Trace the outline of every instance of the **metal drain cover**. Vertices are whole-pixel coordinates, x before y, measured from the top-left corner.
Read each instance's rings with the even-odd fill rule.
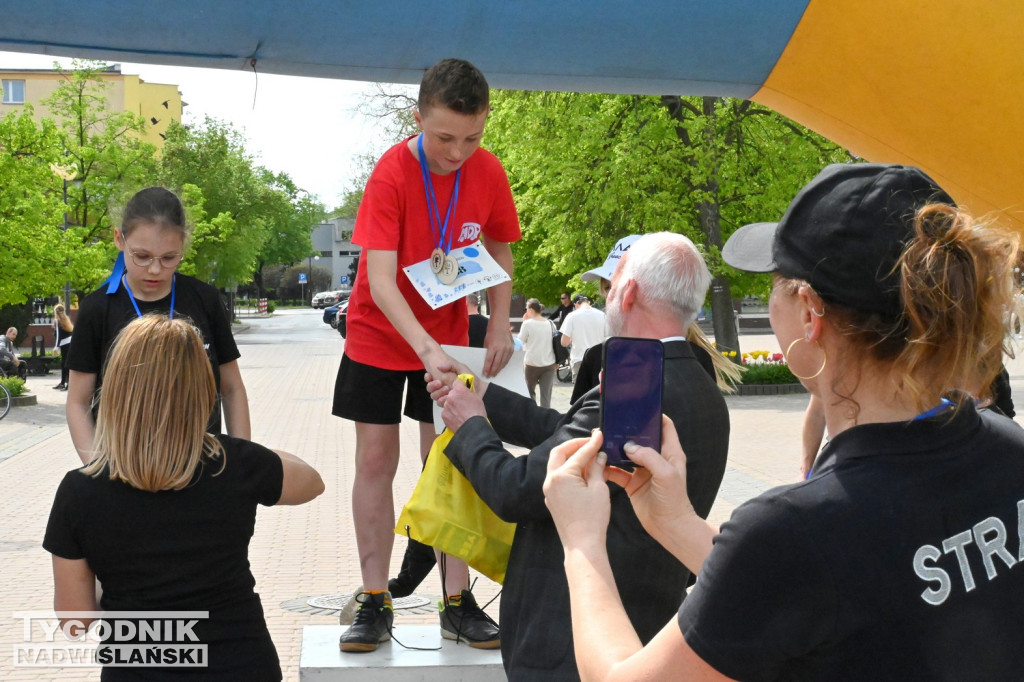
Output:
[[[339,611],[345,606],[352,597],[352,594],[333,594],[310,597],[306,600],[306,604],[311,607],[319,609]],[[405,609],[412,609],[421,608],[432,603],[430,598],[415,594],[407,597],[393,599],[392,604],[394,610]]]

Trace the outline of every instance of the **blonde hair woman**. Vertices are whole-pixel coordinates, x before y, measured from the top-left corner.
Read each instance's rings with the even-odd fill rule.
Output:
[[[67,473],[57,491],[42,545],[53,555],[55,610],[60,611],[96,611],[95,580],[103,584],[98,606],[105,611],[207,611],[193,630],[199,642],[209,647],[207,675],[221,679],[278,680],[281,676],[277,655],[269,634],[248,561],[248,544],[253,534],[257,505],[304,504],[325,490],[319,473],[296,457],[237,438],[206,433],[206,425],[216,397],[214,377],[199,333],[186,319],[151,315],[130,322],[116,338],[108,361],[91,462],[86,467]],[[135,671],[131,668],[104,668],[103,679]],[[147,668],[136,670],[148,676],[176,671]]]
[[[54,387],[57,390],[67,390],[68,374],[69,371],[67,365],[69,347],[72,337],[73,325],[69,317],[66,312],[63,304],[57,304],[54,308],[54,320],[55,344],[59,350],[61,361],[60,365],[61,369],[61,378],[59,384]]]

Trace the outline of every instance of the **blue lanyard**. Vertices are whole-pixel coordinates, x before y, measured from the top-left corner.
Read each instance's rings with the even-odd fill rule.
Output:
[[[123,276],[122,280],[127,293],[132,304],[139,318],[144,317],[127,282],[126,276]],[[169,319],[173,319],[175,303],[175,285],[176,275],[172,275],[171,297],[169,315]]]
[[[436,247],[443,250],[446,255],[451,251],[452,238],[454,234],[454,230],[448,235],[448,224],[454,208],[457,203],[460,182],[461,168],[456,172],[454,188],[443,223],[441,221],[428,165],[425,157],[422,138],[422,133],[418,137],[418,155],[423,177],[431,229],[435,239]],[[447,244],[444,243],[447,236]]]
[[[945,411],[954,405],[953,401],[947,398],[941,398],[940,403],[934,407],[926,411],[921,413],[912,419],[911,421],[919,421],[933,417]]]
[[[926,411],[921,413],[910,420],[911,422],[924,420],[938,415],[947,410],[955,405],[954,401],[944,397],[940,399],[940,403]],[[806,473],[805,480],[809,479],[811,476],[813,471],[813,467]]]

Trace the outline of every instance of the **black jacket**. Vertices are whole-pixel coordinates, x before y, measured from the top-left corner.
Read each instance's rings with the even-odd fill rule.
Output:
[[[511,682],[579,679],[573,649],[567,580],[563,568],[563,554],[557,531],[545,505],[542,487],[551,448],[572,438],[585,437],[599,425],[599,392],[594,388],[573,405],[567,414],[539,407],[531,399],[492,385],[483,397],[490,421],[474,416],[457,431],[445,452],[472,483],[483,500],[503,519],[518,523],[501,600],[500,619],[503,664]],[[666,343],[663,409],[676,425],[687,459],[688,493],[696,512],[707,517],[724,475],[729,437],[729,419],[725,401],[716,385],[695,357],[690,344],[682,340]],[[645,643],[675,616],[691,573],[643,530],[623,489],[611,485],[612,514],[608,532],[608,552],[620,594],[637,633]],[[501,440],[532,449],[528,455],[516,457],[505,451]]]

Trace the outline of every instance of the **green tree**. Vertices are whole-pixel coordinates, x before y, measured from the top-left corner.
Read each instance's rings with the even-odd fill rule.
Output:
[[[103,80],[101,63],[75,61],[71,70],[65,71],[53,93],[43,101],[57,123],[65,158],[60,162],[67,182],[67,196],[69,227],[64,236],[67,243],[68,276],[80,292],[92,290],[108,274],[115,249],[112,244],[112,208],[123,205],[129,195],[154,178],[156,147],[140,139],[146,124],[140,116],[131,112],[112,111],[108,103],[108,92],[114,85]]]
[[[62,184],[52,167],[61,157],[61,139],[52,121],[35,122],[30,104],[22,110],[9,114],[0,121],[0,218],[0,302],[0,307],[24,303],[31,298],[51,295],[62,288],[67,274],[65,259],[69,254],[61,230],[63,222]]]
[[[324,207],[295,185],[287,174],[272,172],[258,165],[245,149],[243,136],[229,124],[208,118],[202,124],[189,128],[173,124],[169,127],[159,169],[160,182],[180,190],[194,226],[192,262],[197,275],[223,288],[246,283],[259,273],[263,265],[294,262],[309,255],[311,228],[323,217]]]
[[[580,283],[579,274],[602,262],[615,241],[626,234],[665,231],[682,233],[702,247],[714,277],[711,296],[717,342],[722,349],[739,349],[732,307],[732,295],[764,290],[766,279],[743,276],[721,263],[720,248],[725,238],[744,223],[778,219],[792,195],[825,164],[848,156],[843,150],[769,110],[747,101],[717,98],[628,96],[500,91],[492,96],[493,112],[488,123],[484,144],[498,155],[508,171],[523,227],[523,240],[513,245],[516,262],[516,289],[550,302],[566,287],[594,293],[594,286]]]

